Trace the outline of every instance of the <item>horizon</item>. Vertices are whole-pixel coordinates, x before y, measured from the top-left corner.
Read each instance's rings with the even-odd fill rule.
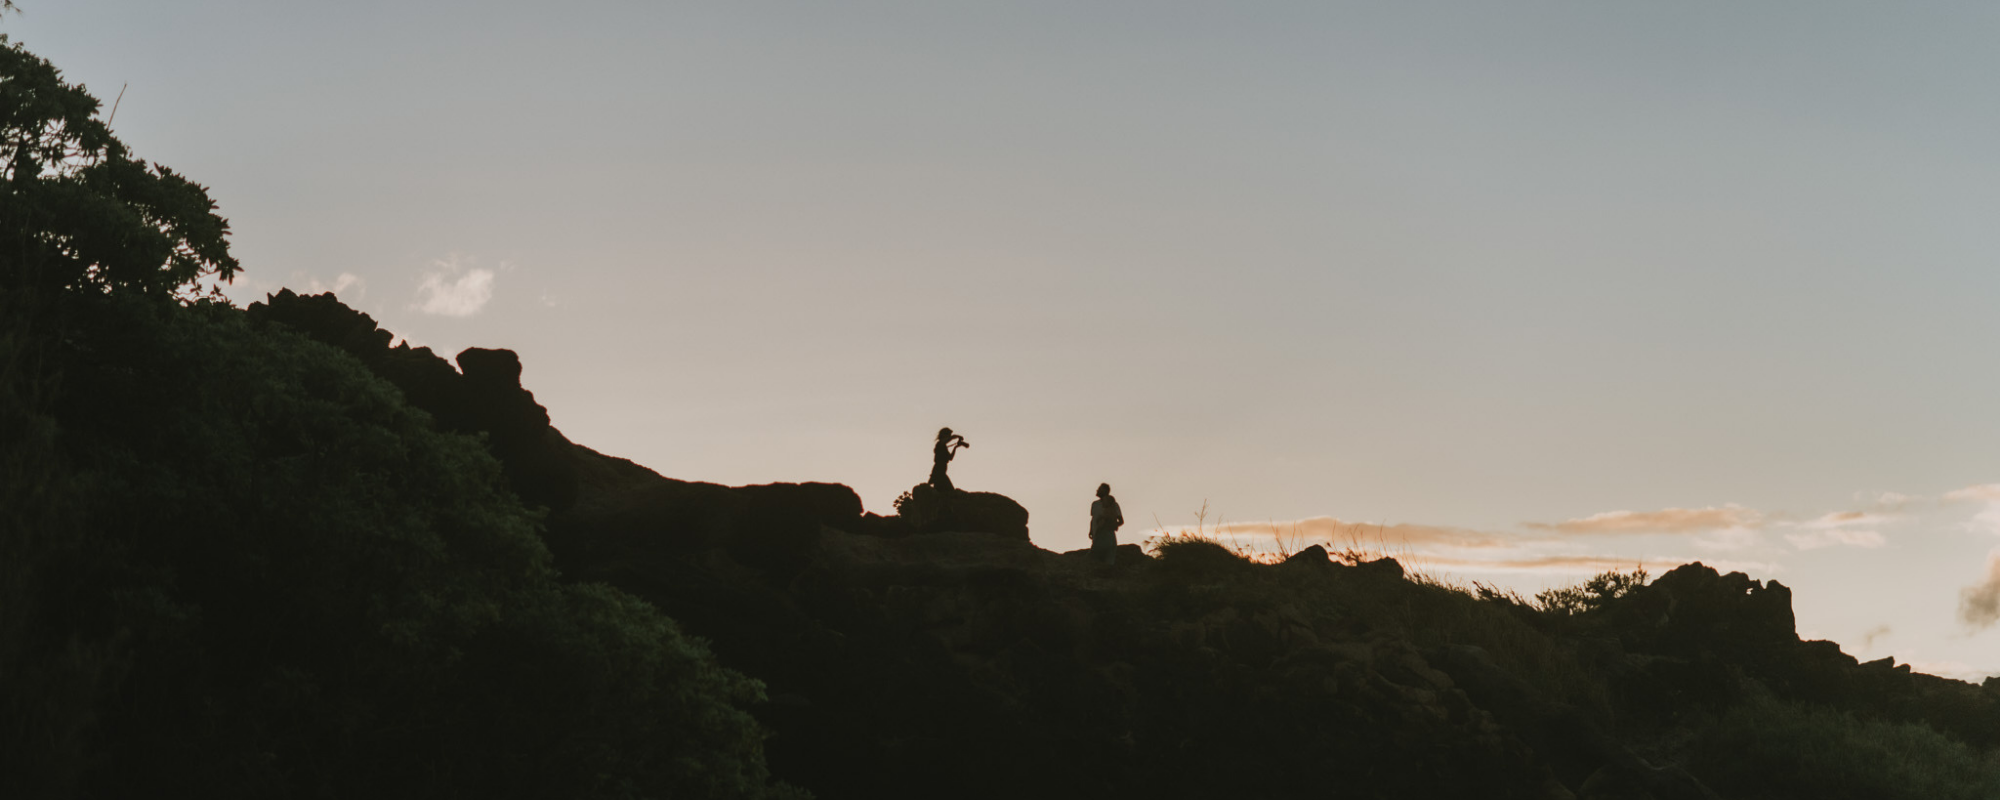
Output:
[[[874,3],[834,9],[755,5],[695,9],[447,3],[274,9],[244,1],[166,7],[128,1],[23,5],[0,28],[98,96],[132,150],[212,189],[245,272],[226,293],[240,306],[274,291],[332,291],[400,336],[448,358],[470,345],[517,350],[527,387],[572,441],[683,480],[845,482],[877,513],[928,473],[930,436],[947,424],[975,444],[951,464],[960,488],[1005,494],[1026,505],[1037,545],[1082,549],[1093,489],[1107,481],[1126,510],[1121,542],[1201,524],[1234,541],[1267,542],[1302,529],[1332,544],[1376,526],[1378,548],[1447,575],[1533,592],[1613,569],[1697,561],[1792,587],[1800,635],[1958,679],[2000,674],[2000,374],[1979,367],[1983,344],[2000,340],[2000,238],[1988,219],[2000,181],[2000,106],[1978,79],[2000,65],[1987,43],[2000,12],[1926,5],[1799,14],[1775,4],[1659,9],[1421,3],[1378,8],[1022,4],[1000,9]]]

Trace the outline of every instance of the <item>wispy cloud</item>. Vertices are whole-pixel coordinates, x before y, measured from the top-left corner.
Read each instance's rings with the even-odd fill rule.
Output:
[[[1555,523],[1528,522],[1522,525],[1527,528],[1566,534],[1627,534],[1694,533],[1733,529],[1755,529],[1764,519],[1762,512],[1733,504],[1718,507],[1694,508],[1672,508],[1641,512],[1625,510],[1611,511]]]
[[[1371,550],[1394,550],[1428,546],[1468,548],[1494,548],[1516,545],[1517,540],[1494,533],[1464,528],[1403,523],[1387,524],[1344,521],[1327,515],[1294,521],[1255,523],[1226,523],[1213,527],[1215,533],[1236,538],[1256,537],[1327,543],[1339,547],[1353,546]]]
[[[1842,545],[1866,548],[1880,548],[1887,542],[1880,532],[1869,530],[1832,529],[1793,534],[1787,534],[1783,537],[1796,548],[1800,550],[1810,550],[1837,545]]]
[[[1846,511],[1826,514],[1816,519],[1797,523],[1784,523],[1785,527],[1796,529],[1798,533],[1786,534],[1784,538],[1800,551],[1838,545],[1872,548],[1882,547],[1886,542],[1884,536],[1874,528],[1897,519],[1896,515],[1867,511]]]
[[[1515,557],[1489,558],[1425,555],[1422,560],[1428,565],[1468,572],[1515,572],[1568,573],[1592,575],[1608,571],[1627,571],[1641,566],[1656,575],[1666,570],[1696,560],[1691,558],[1656,557],[1626,558],[1598,555],[1527,555]]]
[[[1947,501],[1984,501],[1989,502],[2000,501],[2000,483],[1989,483],[1969,486],[1945,493],[1941,498]]]
[[[1959,612],[1960,620],[1972,629],[1982,631],[2000,622],[2000,549],[1989,556],[1987,574],[1983,580],[1962,590]]]
[[[1859,649],[1863,651],[1871,650],[1877,641],[1892,634],[1893,630],[1891,626],[1885,624],[1873,627],[1863,632],[1859,644]]]
[[[2000,535],[2000,482],[1969,486],[1946,493],[1941,498],[1946,501],[1973,502],[1984,503],[1984,508],[1962,525],[1966,529]]]
[[[472,266],[473,259],[456,254],[434,260],[418,289],[418,301],[412,306],[425,314],[459,317],[466,317],[478,313],[492,298],[495,274],[492,270]]]

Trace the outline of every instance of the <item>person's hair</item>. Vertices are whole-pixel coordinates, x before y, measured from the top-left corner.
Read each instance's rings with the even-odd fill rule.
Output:
[[[1097,490],[1097,494],[1100,496],[1108,496],[1110,493],[1110,488],[1107,483],[1101,483]]]
[[[937,435],[938,439],[943,439],[952,435],[952,431],[948,426],[940,429],[939,433]]]

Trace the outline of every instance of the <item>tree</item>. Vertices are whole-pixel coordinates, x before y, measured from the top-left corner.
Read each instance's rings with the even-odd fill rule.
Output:
[[[226,242],[229,227],[205,188],[160,165],[137,160],[97,116],[102,104],[81,87],[66,83],[53,65],[0,35],[0,286],[190,296],[204,275],[230,281],[240,268]]]

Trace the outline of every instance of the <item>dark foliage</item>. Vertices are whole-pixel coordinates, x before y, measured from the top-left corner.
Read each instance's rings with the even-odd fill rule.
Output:
[[[603,586],[559,584],[530,514],[504,489],[499,466],[474,439],[439,432],[350,356],[278,329],[255,329],[234,308],[106,298],[77,313],[62,355],[64,383],[52,420],[61,452],[48,457],[81,507],[52,502],[80,538],[41,562],[28,585],[41,615],[15,648],[58,657],[69,640],[104,651],[84,702],[41,716],[41,729],[71,730],[72,774],[42,774],[39,788],[56,793],[73,778],[88,796],[761,796],[772,791],[761,761],[761,731],[740,708],[762,697],[758,684],[717,666],[705,647],[640,600]]]
[[[72,746],[86,795],[121,796],[192,793],[210,796],[616,796],[658,794],[753,797],[766,791],[757,726],[737,707],[760,697],[758,685],[718,667],[702,646],[644,603],[605,587],[559,585],[530,515],[505,491],[497,464],[475,440],[438,432],[395,391],[343,354],[278,330],[253,330],[234,309],[206,303],[188,307],[112,299],[96,304],[71,331],[55,419],[63,445],[56,463],[83,511],[55,502],[80,537],[40,564],[30,588],[42,617],[24,649],[60,652],[65,639],[116,651],[99,663],[98,701],[75,704],[67,724],[88,734]]]
[[[65,82],[50,63],[0,36],[0,184],[0,280],[20,288],[121,290],[150,294],[189,293],[204,274],[228,281],[239,268],[226,243],[228,226],[205,189],[165,167],[136,160],[96,115],[101,104],[80,87]]]

